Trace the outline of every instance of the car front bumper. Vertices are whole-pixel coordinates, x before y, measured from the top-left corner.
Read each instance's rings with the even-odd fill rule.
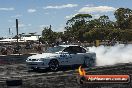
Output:
[[[29,70],[30,69],[37,69],[37,68],[41,69],[45,69],[49,67],[47,63],[39,61],[33,62],[35,61],[27,61],[26,64]]]

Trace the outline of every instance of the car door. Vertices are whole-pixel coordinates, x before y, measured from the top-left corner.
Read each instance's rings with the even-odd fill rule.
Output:
[[[86,50],[79,46],[75,46],[74,45],[73,50],[75,53],[73,60],[73,63],[76,64],[83,64],[84,62],[84,56],[86,52]]]
[[[70,65],[76,64],[76,61],[77,55],[74,51],[73,53],[72,46],[68,46],[70,47],[66,47],[63,51],[63,52],[67,53],[65,58],[65,60],[66,58],[68,63],[65,64]]]
[[[77,53],[70,53],[69,56],[70,54],[69,63],[70,61],[69,65],[73,65],[78,64],[78,57]]]
[[[66,47],[68,48],[64,49],[64,52],[68,52],[67,59],[68,57],[68,61],[69,63],[67,64],[71,65],[82,64],[84,56],[83,54],[85,54],[80,51],[80,47],[78,46],[69,46],[71,47]]]
[[[71,62],[72,64],[71,60],[72,62],[71,58],[72,59],[71,55],[67,52],[62,52],[60,55],[59,62],[60,60],[60,65],[70,65]]]

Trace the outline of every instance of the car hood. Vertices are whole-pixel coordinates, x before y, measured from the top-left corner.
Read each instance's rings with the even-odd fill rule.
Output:
[[[38,59],[43,58],[48,59],[54,57],[58,57],[60,55],[56,53],[41,53],[43,54],[39,54],[33,55],[27,58],[30,59]]]

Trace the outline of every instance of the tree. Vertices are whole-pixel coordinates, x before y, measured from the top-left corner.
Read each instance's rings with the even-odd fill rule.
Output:
[[[63,32],[55,32],[51,30],[51,26],[49,27],[45,27],[43,31],[42,32],[42,38],[40,38],[40,41],[44,43],[44,41],[49,43],[49,44],[58,42],[55,40],[60,39],[63,37]]]
[[[65,28],[67,32],[64,33],[70,33],[65,35],[69,35],[69,39],[67,40],[70,40],[74,38],[75,39],[81,41],[83,41],[83,34],[87,29],[87,25],[89,22],[90,18],[91,18],[93,17],[89,14],[78,14],[74,16],[74,17],[67,21],[66,25],[67,25]]]
[[[55,33],[50,29],[52,28],[45,27],[43,31],[42,32],[42,37],[44,40],[45,41],[49,43],[51,43],[55,42],[55,38],[54,35]]]
[[[104,15],[99,17],[99,21],[102,25],[102,27],[106,26],[109,22],[110,21],[108,16]]]
[[[91,18],[93,17],[89,14],[78,14],[74,16],[74,17],[67,21],[66,25],[71,26],[75,25],[76,24],[84,24],[89,21],[90,17]]]
[[[73,17],[66,22],[66,25],[64,33],[60,32],[55,32],[51,30],[51,27],[47,28],[49,27],[44,28],[44,30],[42,32],[42,40],[49,42],[47,43],[52,43],[57,42],[54,40],[61,38],[63,42],[69,41],[70,42],[74,42],[79,41],[83,42],[85,41],[92,42],[96,40],[111,40],[115,38],[120,41],[131,41],[132,39],[132,30],[129,29],[132,29],[132,10],[128,8],[120,8],[116,10],[114,14],[117,21],[115,22],[111,21],[108,16],[104,15],[100,16],[99,19],[90,19],[93,17],[89,14],[78,14]],[[126,29],[124,30],[119,30],[121,29]]]
[[[100,19],[94,19],[90,21],[88,25],[88,26],[90,29],[97,28],[101,28],[101,24],[99,20]]]
[[[117,23],[119,28],[122,29],[129,29],[130,27],[131,18],[130,20],[131,16],[132,18],[132,10],[128,8],[120,8],[116,10],[114,14],[116,19],[117,19]]]
[[[104,15],[102,16],[100,16],[98,20],[99,20],[101,28],[114,28],[115,23],[111,21],[110,20],[108,16]]]
[[[103,15],[98,18],[100,19],[94,19],[89,22],[88,27],[91,28],[114,28],[115,27],[115,23],[111,21],[110,20],[108,16],[104,15]]]

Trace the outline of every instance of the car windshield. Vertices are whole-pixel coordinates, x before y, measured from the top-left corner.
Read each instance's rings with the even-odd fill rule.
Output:
[[[58,46],[54,46],[56,47],[49,47],[46,51],[46,53],[53,53],[61,51],[66,47]]]

